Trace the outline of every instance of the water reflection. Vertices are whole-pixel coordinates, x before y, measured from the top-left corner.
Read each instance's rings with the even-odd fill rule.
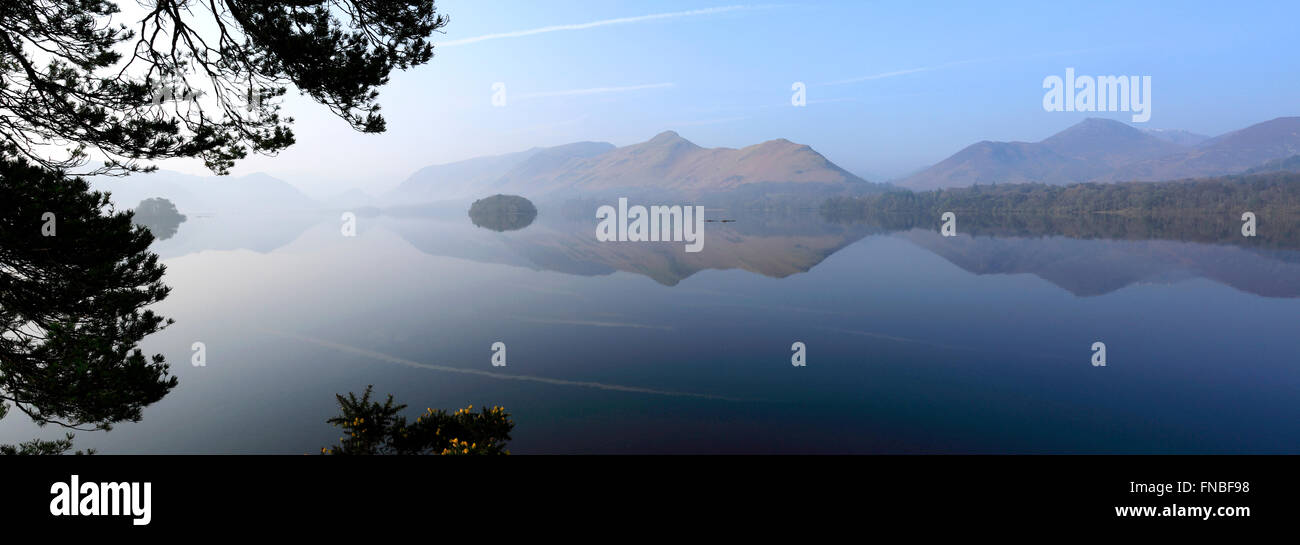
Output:
[[[527,229],[503,232],[478,227],[466,216],[467,202],[360,213],[357,238],[341,236],[338,213],[265,218],[229,216],[194,219],[158,247],[185,251],[166,261],[174,294],[158,308],[179,323],[149,340],[147,349],[186,359],[196,338],[214,348],[207,367],[178,367],[182,386],[140,423],[77,441],[110,452],[314,452],[338,437],[322,420],[335,412],[331,395],[369,385],[425,406],[506,405],[517,418],[512,452],[1290,452],[1300,450],[1300,430],[1275,425],[1300,418],[1294,334],[1295,251],[1160,239],[1089,239],[1025,231],[944,238],[928,227],[831,223],[812,210],[755,213],[710,209],[707,217],[737,220],[705,225],[705,251],[689,255],[679,243],[596,243],[594,208],[574,214],[544,205]],[[1102,375],[1089,365],[1090,344],[1105,339],[1113,362]],[[808,367],[790,366],[791,341],[808,343]],[[492,367],[490,345],[509,344],[509,365]],[[35,436],[0,421],[0,440]],[[261,423],[251,433],[220,433],[251,421]]]
[[[406,216],[389,224],[399,235],[426,254],[463,258],[587,276],[606,275],[621,271],[645,276],[670,287],[703,270],[741,269],[768,277],[781,278],[808,271],[838,251],[872,234],[892,234],[938,255],[973,274],[1034,274],[1078,296],[1102,295],[1139,283],[1167,283],[1201,277],[1265,297],[1300,297],[1300,246],[1284,237],[1232,238],[1234,224],[1201,218],[1172,221],[1149,221],[1133,218],[1102,217],[1090,219],[963,216],[960,237],[941,237],[935,219],[894,217],[881,222],[834,223],[812,213],[754,214],[727,212],[739,219],[731,223],[709,223],[706,227],[706,251],[688,254],[678,242],[597,242],[593,234],[595,221],[567,214],[547,214],[526,232],[506,234],[475,232],[436,216]],[[915,227],[934,223],[932,230]]]
[[[1270,250],[1223,244],[1208,244],[1156,239],[1132,240],[1100,239],[1079,239],[1060,236],[1012,237],[972,236],[946,238],[934,231],[916,229],[899,233],[899,237],[928,250],[973,274],[1030,274],[1045,279],[1077,296],[1098,296],[1141,283],[1172,283],[1195,278],[1204,278],[1245,292],[1267,297],[1300,297],[1300,252],[1288,250]]]
[[[809,271],[839,251],[870,235],[888,234],[917,245],[974,274],[1033,274],[1077,296],[1097,296],[1140,283],[1169,283],[1201,277],[1264,297],[1300,297],[1300,241],[1283,218],[1277,218],[1255,238],[1241,237],[1231,219],[1190,216],[1178,218],[998,216],[962,215],[958,237],[940,237],[937,218],[896,216],[860,221],[831,220],[809,209],[757,212],[710,209],[709,216],[735,218],[731,223],[706,223],[706,251],[689,253],[677,242],[598,242],[593,234],[597,222],[569,206],[543,207],[542,213],[474,213],[466,222],[462,205],[447,204],[377,210],[358,223],[362,232],[375,227],[393,231],[422,253],[585,276],[606,276],[620,271],[645,276],[664,286],[675,286],[700,271],[739,269],[767,277],[782,278]],[[194,219],[174,238],[156,241],[152,249],[166,259],[207,250],[246,249],[265,254],[289,244],[313,226],[334,222],[333,214],[289,213],[278,215],[221,215]]]

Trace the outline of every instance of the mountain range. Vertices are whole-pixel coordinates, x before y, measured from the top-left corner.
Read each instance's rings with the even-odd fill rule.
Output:
[[[868,191],[877,187],[839,167],[808,146],[778,139],[738,149],[701,147],[669,130],[645,142],[622,147],[602,142],[582,142],[427,167],[416,172],[387,196],[387,201],[404,203],[477,197],[500,193],[516,194],[531,198],[609,192],[648,191],[673,193],[691,197],[757,188],[769,193],[782,191],[817,192]]]
[[[916,191],[997,183],[1044,183],[1058,185],[1083,182],[1156,181],[1241,173],[1253,169],[1288,168],[1286,160],[1300,154],[1300,117],[1281,117],[1209,139],[1186,131],[1141,130],[1121,122],[1098,118],[1089,118],[1039,142],[1004,142],[984,141],[971,145],[932,166],[898,181],[899,185]]]
[[[669,130],[645,142],[621,147],[603,142],[579,142],[426,167],[416,172],[387,194],[374,199],[358,189],[317,202],[282,180],[261,173],[238,177],[195,176],[165,171],[118,178],[92,177],[94,189],[111,191],[118,208],[130,208],[147,198],[166,197],[184,213],[303,210],[398,205],[472,199],[499,193],[516,194],[532,199],[656,195],[696,198],[732,194],[744,197],[813,197],[881,192],[889,186],[869,182],[841,168],[808,146],[780,138],[737,149],[701,147]],[[979,142],[930,167],[895,182],[902,187],[919,191],[981,184],[1034,182],[1060,185],[1083,182],[1155,181],[1274,171],[1300,171],[1300,117],[1281,117],[1211,138],[1185,131],[1141,129],[1116,121],[1091,117],[1039,142]]]

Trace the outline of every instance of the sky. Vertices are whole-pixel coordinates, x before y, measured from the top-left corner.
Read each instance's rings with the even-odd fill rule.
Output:
[[[297,144],[275,157],[253,157],[238,163],[232,174],[269,173],[320,199],[353,188],[380,195],[423,166],[578,141],[606,141],[619,146],[642,142],[667,129],[705,147],[741,147],[780,137],[811,146],[836,164],[870,180],[883,181],[919,170],[981,140],[1037,141],[1092,115],[1131,122],[1130,112],[1056,112],[1043,109],[1043,78],[1066,74],[1152,76],[1151,120],[1134,126],[1218,134],[1282,116],[1300,115],[1300,35],[1293,26],[1300,17],[1300,2],[1022,2],[816,1],[773,4],[686,1],[438,0],[437,5],[452,21],[435,43],[435,57],[427,64],[393,76],[380,95],[389,130],[379,135],[356,133],[323,107],[297,95],[284,99],[285,111],[296,119]],[[200,163],[181,160],[162,163],[162,168],[203,175]],[[806,106],[791,105],[795,81],[806,85]],[[504,85],[505,106],[492,104],[497,83]]]

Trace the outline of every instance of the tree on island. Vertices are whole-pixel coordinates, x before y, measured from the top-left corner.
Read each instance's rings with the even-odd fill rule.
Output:
[[[498,194],[493,196],[477,200],[470,206],[469,215],[474,225],[501,232],[522,229],[532,223],[536,217],[537,210],[534,204],[526,198],[519,196]]]
[[[179,228],[180,224],[186,221],[187,217],[179,212],[174,203],[165,198],[150,198],[143,201],[133,209],[136,225],[141,225],[149,229],[152,234],[159,240],[166,240],[175,235]]]

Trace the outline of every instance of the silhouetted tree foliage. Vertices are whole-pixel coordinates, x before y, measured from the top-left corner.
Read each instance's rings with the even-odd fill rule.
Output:
[[[537,210],[534,204],[526,198],[519,196],[498,194],[493,196],[477,200],[470,206],[469,215],[473,223],[477,226],[499,231],[517,230],[528,226],[536,219]]]
[[[135,224],[145,226],[159,240],[166,240],[177,234],[180,224],[187,220],[185,215],[179,213],[174,203],[164,198],[151,198],[143,201],[133,209]]]
[[[157,0],[137,4],[142,16],[129,26],[114,20],[122,14],[113,0],[29,0],[0,3],[0,238],[0,407],[15,407],[41,425],[53,423],[75,429],[108,429],[115,422],[139,420],[143,408],[165,396],[177,383],[160,354],[147,359],[136,346],[140,340],[171,323],[145,308],[167,296],[162,267],[147,249],[153,238],[148,229],[134,226],[131,212],[113,212],[106,195],[90,191],[84,179],[67,177],[68,170],[86,165],[94,152],[102,156],[103,164],[87,173],[117,175],[156,168],[139,162],[195,156],[220,175],[249,153],[272,154],[294,143],[290,117],[282,117],[276,99],[294,86],[364,133],[385,131],[376,89],[386,83],[391,73],[427,62],[434,54],[429,38],[448,23],[430,0]],[[0,453],[55,453],[71,449],[71,436],[66,440],[36,441],[0,448]],[[47,214],[54,216],[55,236],[42,236]],[[174,206],[157,208],[176,222]]]
[[[354,394],[336,395],[341,411],[339,416],[328,419],[328,423],[341,428],[346,434],[338,444],[320,449],[323,454],[346,455],[416,455],[424,454],[453,455],[485,455],[508,454],[506,448],[514,425],[508,413],[501,407],[482,407],[475,413],[472,405],[451,413],[430,408],[411,421],[399,414],[408,406],[395,404],[391,394],[383,404],[371,400],[372,386],[368,386],[360,398]]]
[[[391,72],[425,63],[433,56],[430,35],[447,24],[447,17],[437,15],[433,0],[157,0],[139,4],[144,16],[130,26],[113,21],[120,9],[113,0],[25,0],[0,3],[0,132],[4,137],[0,153],[21,156],[48,168],[67,169],[85,165],[90,150],[103,154],[104,166],[93,173],[122,174],[144,168],[136,161],[198,156],[216,173],[224,173],[249,152],[272,154],[294,143],[290,118],[282,117],[274,100],[292,86],[322,104],[360,131],[381,133],[386,127],[377,102],[377,88],[387,82]],[[53,148],[67,149],[56,157]]]
[[[113,212],[106,194],[90,191],[87,182],[15,160],[0,160],[0,289],[0,404],[9,404],[42,425],[51,423],[78,430],[108,429],[116,422],[139,420],[144,407],[164,397],[177,383],[161,355],[147,357],[136,347],[140,340],[172,323],[145,307],[164,299],[170,290],[161,282],[165,270],[148,248],[153,239],[148,230],[134,225],[131,212]],[[43,446],[38,442],[16,450],[57,450],[58,443]]]
[[[1215,242],[1300,250],[1300,172],[1274,172],[1270,173],[1162,182],[1090,183],[1061,186],[1038,184],[1002,184],[919,192],[901,191],[859,198],[831,198],[821,208],[822,215],[830,221],[876,225],[885,230],[938,229],[943,211],[957,213],[959,230],[973,234],[1030,236],[1063,235],[1078,238],[1142,239],[1154,238],[1201,242]],[[1247,211],[1256,213],[1259,228],[1257,237],[1241,237],[1241,214]]]
[[[18,444],[19,445],[0,444],[0,455],[54,455],[65,454],[73,448],[74,435],[68,432],[63,439],[47,440],[36,439]],[[9,409],[6,405],[0,404],[0,419],[4,418]],[[92,448],[85,451],[77,451],[76,454],[95,454]]]

